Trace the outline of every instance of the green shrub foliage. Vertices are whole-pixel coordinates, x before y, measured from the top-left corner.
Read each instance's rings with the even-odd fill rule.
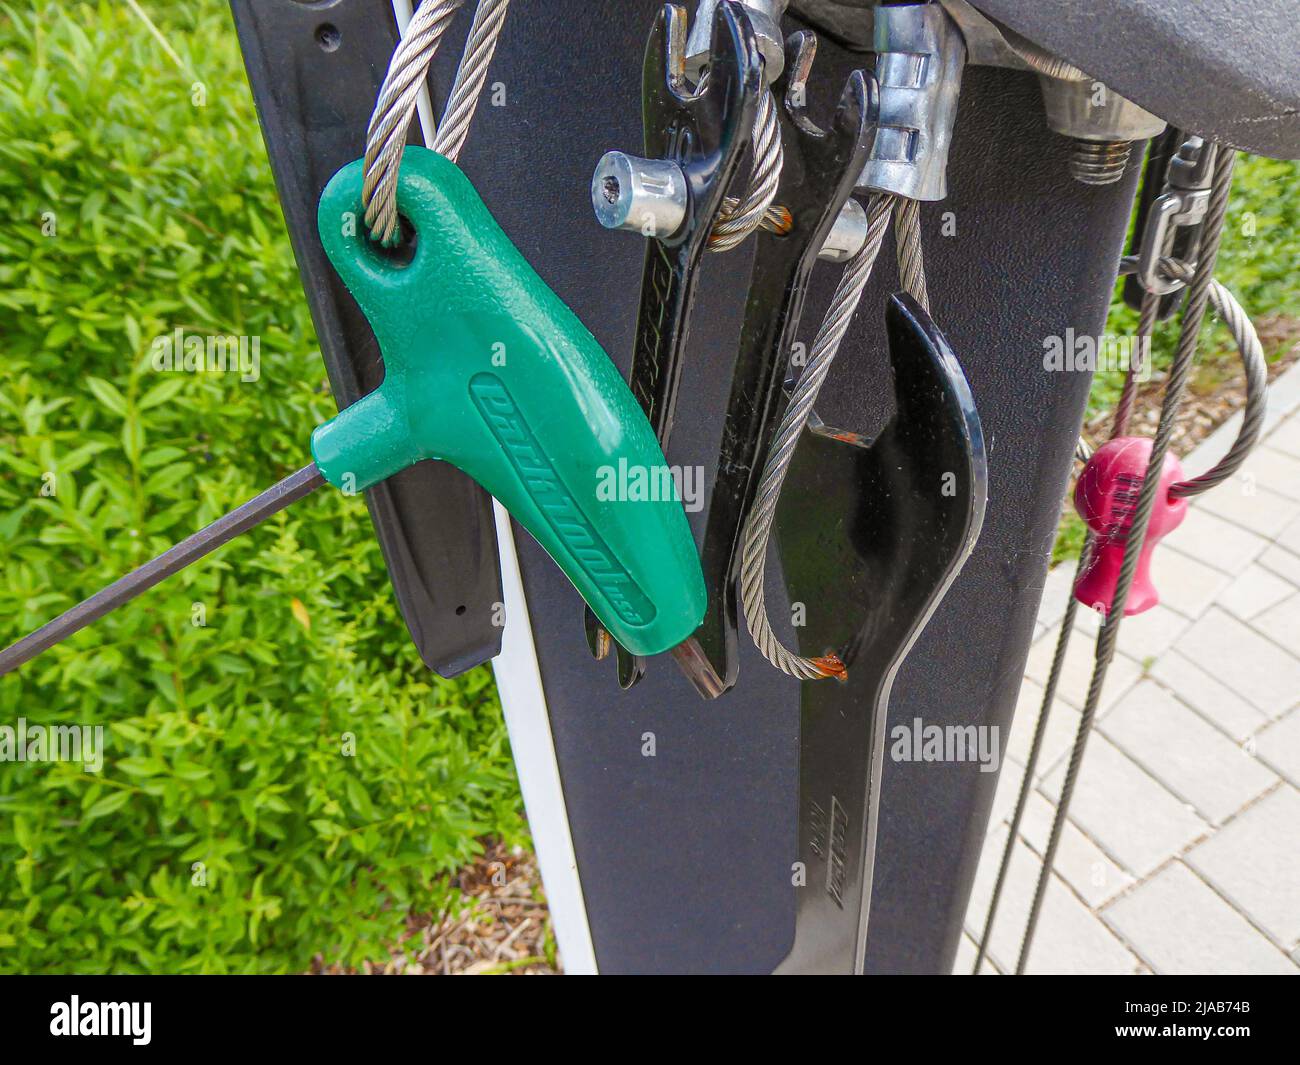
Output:
[[[443,906],[448,874],[474,855],[481,835],[524,838],[518,793],[495,690],[485,669],[449,683],[423,670],[400,618],[362,499],[323,490],[0,682],[0,724],[103,726],[105,759],[98,773],[78,762],[0,762],[0,969],[7,971],[276,971],[304,969],[314,954],[355,964],[395,938],[407,912]],[[13,640],[308,461],[308,433],[335,411],[288,243],[226,4],[145,4],[165,47],[128,3],[0,7],[0,639]],[[175,333],[258,338],[259,374],[157,371],[154,339]]]

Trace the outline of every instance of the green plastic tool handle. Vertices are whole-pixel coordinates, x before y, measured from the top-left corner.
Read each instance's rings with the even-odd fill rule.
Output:
[[[325,251],[374,329],[383,357],[386,377],[380,387],[314,431],[311,451],[326,481],[347,491],[360,491],[424,459],[447,460],[471,476],[504,505],[550,554],[615,638],[635,654],[658,654],[691,635],[703,617],[706,594],[693,538],[670,477],[652,429],[614,364],[570,309],[549,289],[498,226],[466,177],[452,161],[413,145],[405,150],[397,192],[398,210],[415,230],[414,254],[407,263],[366,236],[361,201],[362,161],[349,163],[332,178],[319,201],[318,222]],[[617,489],[635,481],[659,489],[630,500]]]

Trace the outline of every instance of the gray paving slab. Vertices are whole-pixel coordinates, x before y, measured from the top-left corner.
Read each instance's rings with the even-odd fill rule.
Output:
[[[1006,752],[1008,758],[1025,766],[1037,726],[1043,693],[1043,687],[1034,681],[1026,679],[1022,687]],[[1046,733],[1042,742],[1038,765],[1040,775],[1052,766],[1058,758],[1068,750],[1076,735],[1080,716],[1079,712],[1063,700],[1057,699],[1051,709]]]
[[[1189,618],[1196,619],[1225,591],[1232,579],[1221,571],[1180,552],[1164,543],[1152,556],[1151,572],[1152,580],[1160,594],[1161,604]]]
[[[1300,555],[1300,520],[1295,520],[1288,524],[1277,536],[1275,543],[1295,554]]]
[[[1278,544],[1273,543],[1259,556],[1259,563],[1272,572],[1300,588],[1300,556]]]
[[[1251,627],[1293,654],[1300,655],[1300,592],[1296,592],[1287,598],[1271,606],[1250,620]],[[1296,694],[1296,699],[1300,702],[1300,689]]]
[[[1184,860],[1238,909],[1269,934],[1287,952],[1300,944],[1300,792],[1286,783],[1241,813],[1229,824],[1189,852]]]
[[[1095,909],[1128,888],[1135,882],[1133,877],[1115,862],[1067,818],[1059,843],[1054,870],[1087,905]],[[1045,853],[1056,808],[1039,793],[1029,795],[1019,835],[1039,854]],[[995,860],[1001,861],[1000,850]]]
[[[1150,676],[1172,690],[1176,691],[1181,699],[1218,727],[1233,740],[1241,741],[1267,724],[1270,718],[1225,684],[1175,649],[1162,656],[1151,669]]]
[[[1268,437],[1269,446],[1294,458],[1300,459],[1300,418],[1292,415],[1279,425]]]
[[[1294,785],[1300,786],[1300,707],[1296,707],[1276,722],[1263,729],[1251,738],[1256,755],[1261,761],[1286,778]]]
[[[1212,514],[1249,531],[1266,538],[1275,537],[1300,515],[1300,502],[1259,487],[1254,478],[1247,479],[1237,476],[1196,499],[1195,508]]]
[[[1147,770],[1175,795],[1193,804],[1201,816],[1213,824],[1221,823],[1278,782],[1278,776],[1152,680],[1144,680],[1134,687],[1098,727],[1122,751]]]
[[[1058,696],[1079,710],[1084,704],[1095,658],[1095,640],[1085,631],[1077,631],[1073,634],[1063,665],[1058,691]],[[1142,668],[1122,650],[1117,654],[1110,667],[1100,707],[1103,713],[1118,700],[1139,677]],[[1054,655],[1058,633],[1052,630],[1039,639],[1031,648],[1026,667],[1026,675],[1041,685],[1046,683]],[[1081,617],[1086,612],[1081,609],[1079,613]]]
[[[1181,524],[1166,537],[1163,544],[1174,548],[1205,564],[1234,576],[1242,571],[1268,547],[1268,539],[1215,515],[1203,508],[1192,506]]]
[[[1300,974],[1300,968],[1182,863],[1175,862],[1102,911],[1107,923],[1159,974],[1240,974],[1245,973]]]
[[[1100,733],[1090,738],[1068,817],[1136,877],[1144,877],[1206,833],[1210,827],[1189,803],[1177,797]],[[1047,799],[1058,802],[1065,767],[1059,764],[1039,788]]]
[[[1244,571],[1226,588],[1217,596],[1217,605],[1245,621],[1249,621],[1259,614],[1299,591],[1293,584],[1260,565],[1254,563]]]
[[[1300,660],[1254,629],[1225,611],[1215,607],[1208,611],[1179,641],[1177,650],[1273,719],[1291,708],[1300,696]]]
[[[1048,885],[1027,969],[1028,973],[1079,974],[1136,974],[1141,962],[1100,919],[1054,875]],[[1016,842],[994,931],[988,953],[1003,972],[1014,971],[1023,936],[1025,919],[1035,889],[1041,860],[1023,841]],[[996,877],[997,862],[984,861],[976,878],[965,928],[974,937],[981,935]],[[1005,838],[1005,826],[995,834],[999,845]]]
[[[1260,487],[1295,500],[1300,500],[1300,460],[1274,449],[1266,441],[1253,451],[1242,468],[1241,475],[1246,478],[1254,477]]]

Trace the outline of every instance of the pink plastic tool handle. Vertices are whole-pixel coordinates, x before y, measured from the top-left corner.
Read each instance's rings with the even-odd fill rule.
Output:
[[[1105,615],[1112,608],[1125,548],[1144,476],[1151,456],[1152,442],[1148,438],[1120,437],[1103,444],[1091,457],[1077,482],[1074,499],[1077,512],[1092,531],[1095,542],[1091,563],[1075,584],[1074,595],[1080,602]],[[1170,499],[1169,489],[1184,476],[1179,461],[1172,453],[1165,454],[1159,486],[1125,610],[1126,616],[1144,612],[1159,603],[1159,595],[1150,578],[1151,555],[1157,542],[1183,522],[1187,509],[1186,499]]]

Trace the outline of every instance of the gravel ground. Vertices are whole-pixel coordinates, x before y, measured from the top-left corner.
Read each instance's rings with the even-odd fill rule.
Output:
[[[485,853],[458,876],[459,901],[443,914],[412,914],[408,919],[406,932],[386,960],[366,963],[360,970],[345,969],[316,959],[311,971],[322,976],[355,973],[374,975],[540,975],[560,972],[535,856],[521,846],[508,850],[500,844],[487,842]]]

